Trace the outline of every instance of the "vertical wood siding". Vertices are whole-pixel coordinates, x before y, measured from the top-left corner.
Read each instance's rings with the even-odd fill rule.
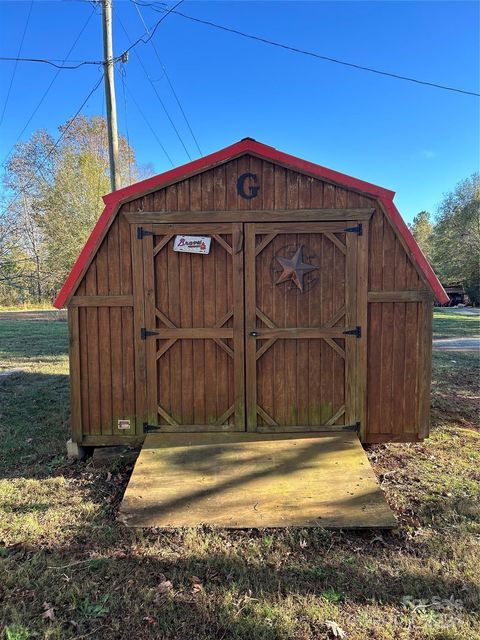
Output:
[[[244,156],[124,204],[76,291],[76,296],[95,295],[133,295],[131,233],[123,212],[157,211],[221,211],[228,210],[375,207],[369,228],[368,292],[423,291],[426,287],[376,199],[322,181],[249,155]],[[368,411],[366,440],[371,442],[392,439],[414,440],[428,433],[429,381],[428,342],[431,307],[430,302],[370,302],[368,306]],[[78,307],[78,351],[80,396],[77,400],[81,413],[80,425],[84,435],[115,436],[141,433],[141,426],[133,423],[136,410],[133,311],[132,306]],[[244,172],[257,173],[260,189],[257,197],[248,201],[239,197],[236,191],[237,176]],[[131,418],[132,432],[118,432],[117,425],[118,418]],[[330,356],[327,345],[319,345],[321,369]],[[318,385],[327,384],[327,377],[319,374]],[[267,396],[268,385],[260,391]],[[312,374],[317,370],[312,362]]]

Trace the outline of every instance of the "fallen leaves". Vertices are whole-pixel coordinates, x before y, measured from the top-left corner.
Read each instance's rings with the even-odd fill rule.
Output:
[[[190,580],[192,587],[192,593],[198,593],[202,591],[203,591],[203,586],[202,582],[199,577],[192,575],[191,577],[190,575]]]
[[[334,621],[326,620],[324,624],[330,637],[344,639],[342,638],[346,638],[346,632]]]
[[[165,595],[173,590],[173,585],[172,581],[167,579],[163,574],[160,574],[160,581],[157,586],[157,593],[155,597],[155,603],[162,599]]]
[[[42,619],[49,621],[54,621],[55,617],[54,608],[51,603],[45,601],[43,604],[44,613],[43,611],[42,615]]]
[[[173,582],[161,573],[159,577],[159,582],[155,590],[155,596],[154,601],[158,603],[168,594],[173,592],[174,589]],[[192,595],[195,595],[204,592],[204,586],[201,578],[195,575],[189,575],[188,581],[190,584],[190,591]],[[177,585],[175,592],[176,595],[186,591],[185,587],[181,585]]]

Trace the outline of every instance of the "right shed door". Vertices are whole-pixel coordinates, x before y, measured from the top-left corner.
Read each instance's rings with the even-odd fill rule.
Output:
[[[357,376],[364,373],[357,371],[358,316],[357,307],[357,253],[359,236],[354,222],[254,223],[245,225],[246,388],[247,429],[254,431],[310,431],[353,425],[357,422],[356,397]]]

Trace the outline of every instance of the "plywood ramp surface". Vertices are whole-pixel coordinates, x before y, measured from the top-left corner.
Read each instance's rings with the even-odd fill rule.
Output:
[[[129,526],[148,527],[186,527],[204,524],[226,528],[303,527],[317,526],[332,528],[391,528],[397,523],[387,504],[357,435],[351,431],[316,435],[228,433],[176,434],[148,434],[137,461],[120,509],[120,519]]]

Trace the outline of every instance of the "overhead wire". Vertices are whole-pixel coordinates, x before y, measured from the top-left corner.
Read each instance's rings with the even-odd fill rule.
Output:
[[[382,70],[339,59],[289,45],[262,37],[251,34],[223,25],[189,15],[179,11],[176,11],[174,6],[168,13],[172,13],[188,20],[250,39],[279,48],[325,61],[395,79],[414,83],[452,92],[480,97],[480,93],[456,87],[424,80],[413,77]],[[140,6],[150,6],[152,10],[163,14],[166,10],[156,6],[156,3],[143,3],[139,2]],[[138,0],[131,0],[137,4]]]
[[[129,179],[129,183],[132,184],[132,168],[130,140],[128,124],[127,109],[126,89],[125,84],[126,70],[123,64],[122,67],[118,69],[121,78],[122,84],[123,99],[124,113],[124,122],[126,134],[127,144],[127,156]]]
[[[202,157],[203,153],[189,121],[178,96],[174,88],[166,68],[160,57],[158,50],[153,39],[150,39],[150,43],[153,49],[166,78],[168,84],[176,101],[182,115],[199,152]],[[143,25],[147,33],[150,34],[150,31],[139,8],[139,4],[135,2],[132,2]]]
[[[18,141],[22,136],[43,103],[60,73],[61,68],[58,68],[48,86],[24,126],[20,132],[11,148],[3,160],[1,164],[4,165],[8,158],[10,156]],[[95,12],[95,7],[92,11],[74,41],[66,55],[64,61],[68,60],[69,57],[88,25]]]
[[[77,69],[83,66],[88,65],[93,65],[97,66],[105,63],[102,60],[98,61],[86,60],[88,61],[80,61],[76,64],[65,65],[63,60],[57,59],[59,60],[40,58],[7,57],[0,57],[0,61],[32,62],[35,63],[44,63],[55,67],[62,70]]]
[[[9,100],[13,84],[17,69],[18,63],[18,57],[20,54],[22,49],[30,19],[31,14],[33,6],[33,0],[31,0],[30,3],[28,12],[27,17],[23,31],[18,51],[17,56],[7,92],[5,101],[0,118],[0,127],[2,126],[4,117]]]
[[[192,16],[175,10],[185,0],[181,0],[168,10],[155,2],[141,2],[137,0],[130,0],[136,5],[143,7],[149,7],[154,11],[163,14],[161,19],[151,29],[147,31],[128,47],[121,55],[114,58],[114,62],[124,59],[129,52],[140,43],[148,43],[152,38],[160,24],[169,14],[175,14],[188,20],[263,43],[299,54],[308,56],[328,62],[387,77],[439,89],[471,96],[480,97],[480,93],[448,85],[420,79],[415,77],[387,71],[336,58],[300,48],[249,33],[230,27]],[[105,62],[88,60],[65,66],[64,61],[41,58],[22,58],[18,55],[15,57],[0,57],[0,61],[6,61],[43,63],[51,65],[61,69],[77,69],[85,65],[101,65]]]
[[[103,80],[104,74],[102,73],[100,77],[94,85],[72,118],[68,122],[55,142],[51,147],[38,167],[34,169],[30,178],[20,188],[21,193],[24,193],[27,188],[31,185],[33,181],[37,176],[39,171],[45,166],[46,162],[58,146],[83,109],[100,85]],[[2,212],[0,216],[4,214],[9,210],[16,200],[15,198]],[[43,179],[47,184],[49,184],[42,174]],[[21,194],[17,193],[17,200],[20,195]]]
[[[179,0],[174,6],[169,9],[164,9],[163,13],[164,13],[163,17],[154,25],[147,38],[145,38],[146,33],[141,36],[128,47],[117,59],[117,60],[129,53],[132,49],[142,42],[145,44],[149,42],[153,37],[156,31],[165,18],[184,2],[184,0]]]
[[[135,98],[134,94],[130,90],[125,80],[125,86],[128,93],[140,114],[149,128],[153,136],[154,136],[166,157],[170,163],[173,168],[175,166],[170,156],[166,150],[163,144],[155,131],[138,103]]]
[[[139,54],[135,50],[135,54],[139,62],[141,67],[149,82],[164,112],[172,127],[184,150],[190,161],[192,159],[183,139],[171,116],[154,83]],[[129,42],[131,40],[129,35],[117,12],[116,17]],[[115,60],[118,61],[124,59],[125,53],[133,48],[131,46],[130,49],[125,51],[123,55]]]

